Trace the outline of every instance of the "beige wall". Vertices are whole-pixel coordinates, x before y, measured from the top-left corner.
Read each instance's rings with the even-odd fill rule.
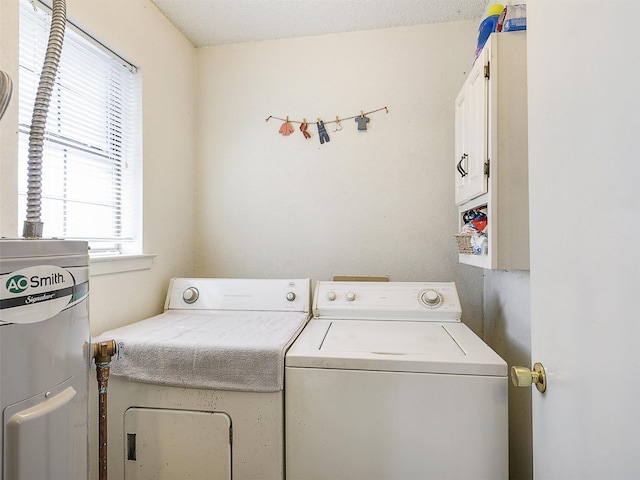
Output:
[[[91,326],[94,334],[159,312],[170,276],[309,277],[315,280],[330,278],[333,274],[388,275],[394,280],[454,280],[458,283],[466,323],[482,334],[482,270],[457,264],[455,243],[456,215],[452,200],[453,100],[470,67],[477,26],[473,21],[194,49],[148,1],[67,1],[69,18],[141,68],[144,94],[144,252],[158,254],[150,270],[91,277]],[[0,126],[1,186],[0,235],[16,235],[15,186],[15,102]],[[280,120],[264,121],[270,115],[309,119],[344,117],[386,106],[390,112],[373,113],[368,132],[359,132],[353,119],[343,121],[343,131],[333,133],[333,124],[327,125],[331,142],[320,146],[315,124],[308,126],[313,137],[306,141],[298,130],[290,137],[279,136]],[[11,72],[17,45],[9,34],[16,30],[12,16],[18,1],[2,1],[2,29],[0,39],[2,68]]]
[[[484,291],[484,318],[485,340],[510,366],[514,365],[531,366],[531,316],[530,271],[498,271],[485,272]],[[531,389],[518,388],[509,383],[509,440],[510,450],[509,463],[510,479],[528,480],[533,478],[532,412],[531,397]]]
[[[193,213],[195,156],[194,138],[195,118],[195,49],[148,0],[101,0],[89,2],[81,0],[66,0],[68,18],[140,68],[143,79],[144,221],[144,252],[156,255],[151,269],[92,277],[90,288],[90,315],[93,334],[161,312],[169,279],[173,276],[187,276],[195,274],[195,218]],[[17,113],[12,110],[0,123],[1,170],[0,211],[0,235],[17,236],[17,224],[15,180]],[[15,80],[17,44],[17,0],[2,0],[0,27],[1,66],[12,73]],[[12,37],[5,34],[5,24]],[[14,110],[17,102],[15,98],[11,105]]]
[[[18,111],[17,100],[18,56],[17,42],[18,38],[18,2],[14,0],[0,0],[0,70],[9,74],[13,82],[13,90],[12,99],[0,123],[0,236],[15,236],[18,228],[17,213],[17,159]]]
[[[456,280],[462,300],[465,321],[477,332],[482,332],[482,270],[458,264],[454,234],[457,228],[453,192],[454,99],[471,65],[478,22],[453,23],[202,48],[198,50],[198,133],[198,274],[202,276],[310,277],[314,280],[329,279],[334,275],[388,275],[394,281],[433,280]],[[331,141],[320,145],[315,121],[319,117],[327,121],[351,116],[386,106],[390,110],[371,114],[368,131],[359,133],[354,119],[344,120],[342,130],[334,133],[335,124],[326,125]],[[288,138],[278,133],[282,120],[264,121],[270,115],[298,120],[307,119],[312,138],[307,140],[298,129]]]

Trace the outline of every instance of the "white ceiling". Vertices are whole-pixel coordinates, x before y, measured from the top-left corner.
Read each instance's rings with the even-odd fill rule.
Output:
[[[481,18],[488,0],[151,0],[157,7],[196,47],[213,45],[237,43],[367,30]]]

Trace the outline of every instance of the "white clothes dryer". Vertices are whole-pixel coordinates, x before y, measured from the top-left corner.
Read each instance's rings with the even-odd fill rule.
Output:
[[[284,475],[284,353],[309,320],[311,305],[310,280],[177,278],[171,281],[164,312],[154,317],[103,333],[93,341],[116,340],[118,355],[113,358],[108,389],[108,472],[111,480],[174,479],[183,478],[281,480]]]
[[[441,480],[448,479],[499,480],[508,478],[507,364],[461,321],[461,310],[455,283],[373,282],[318,282],[314,294],[313,317],[287,353],[285,363],[286,443],[286,480]]]

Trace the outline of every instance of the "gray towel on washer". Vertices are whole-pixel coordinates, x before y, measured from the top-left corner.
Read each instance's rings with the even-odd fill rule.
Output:
[[[296,312],[228,312],[192,311],[184,312],[168,311],[155,317],[105,332],[92,340],[96,342],[114,339],[118,347],[118,354],[112,358],[110,373],[134,381],[191,388],[213,389],[258,392],[272,392],[282,390],[284,378],[284,353],[308,321],[308,314]]]

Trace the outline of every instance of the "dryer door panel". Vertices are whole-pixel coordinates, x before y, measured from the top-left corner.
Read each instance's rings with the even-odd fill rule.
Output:
[[[125,480],[145,480],[153,478],[164,478],[171,479],[186,478],[220,480],[231,480],[231,418],[223,413],[165,409],[131,408],[126,411],[124,416],[126,457],[125,464]]]

